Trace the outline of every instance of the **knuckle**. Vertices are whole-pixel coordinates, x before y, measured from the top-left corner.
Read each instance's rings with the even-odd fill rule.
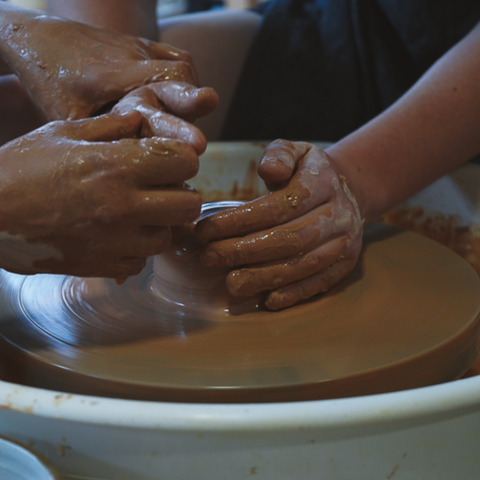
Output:
[[[144,268],[146,264],[146,258],[140,257],[139,258],[131,259],[127,261],[120,261],[117,265],[115,274],[110,276],[117,277],[125,277],[138,275]]]
[[[191,64],[185,61],[181,60],[181,61],[176,62],[175,71],[176,76],[175,74],[177,80],[190,80],[192,75]]]
[[[177,54],[180,61],[181,61],[190,65],[193,65],[193,62],[191,56],[188,52],[182,50],[182,51],[179,50]]]

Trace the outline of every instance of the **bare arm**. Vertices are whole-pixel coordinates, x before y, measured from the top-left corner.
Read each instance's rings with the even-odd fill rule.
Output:
[[[205,250],[203,261],[210,266],[225,264],[235,268],[227,279],[227,286],[234,295],[250,295],[254,292],[269,291],[265,305],[272,310],[283,308],[327,290],[346,276],[356,263],[361,247],[361,218],[369,222],[443,175],[464,163],[480,151],[480,25],[446,54],[418,81],[416,85],[384,113],[328,149],[326,154],[311,145],[280,140],[268,146],[259,167],[259,173],[267,183],[277,187],[268,195],[236,209],[212,216],[197,224],[197,232],[210,242]],[[351,196],[351,190],[359,203]]]
[[[386,111],[361,128],[326,150],[340,171],[349,181],[359,203],[362,215],[369,222],[423,188],[441,176],[465,163],[480,151],[480,23],[472,32],[448,52],[400,99]]]
[[[0,2],[0,75],[6,75],[14,73],[10,65],[11,59],[19,55],[11,46],[10,38],[12,30],[16,30],[20,27],[16,23],[23,24],[30,23],[28,22],[40,13],[39,11],[24,9],[11,5],[6,2]]]
[[[158,40],[158,34],[156,14],[156,0],[47,0],[47,13],[81,22],[94,26],[113,30],[122,33],[145,38],[156,41]]]

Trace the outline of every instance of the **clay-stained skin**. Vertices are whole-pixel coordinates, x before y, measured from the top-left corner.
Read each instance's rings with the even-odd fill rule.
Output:
[[[142,114],[144,119],[141,136],[149,137],[154,136],[172,138],[191,144],[199,155],[204,152],[207,144],[206,139],[202,132],[190,122],[206,115],[214,110],[218,103],[218,96],[214,90],[207,87],[199,89],[183,82],[166,81],[141,87],[129,93],[115,105],[112,112],[120,114],[135,110]]]
[[[2,236],[9,240],[0,250],[0,267],[19,273],[61,273],[82,276],[124,277],[138,273],[143,267],[148,256],[160,253],[168,246],[171,234],[169,226],[191,222],[198,216],[201,204],[200,195],[182,183],[198,172],[198,156],[191,146],[171,140],[155,138],[135,139],[142,124],[142,115],[134,112],[125,116],[107,115],[92,119],[69,122],[53,122],[0,148],[2,171],[0,179],[0,225]]]
[[[107,104],[123,97],[127,93],[141,86],[154,82],[173,80],[196,85],[197,78],[188,54],[170,46],[118,34],[82,24],[44,15],[31,15],[25,14],[0,29],[2,57],[13,72],[17,74],[32,97],[40,106],[49,120],[87,118]]]
[[[336,173],[326,153],[314,146],[306,143],[277,140],[267,148],[259,166],[259,174],[272,190],[270,194],[237,208],[210,217],[197,224],[197,233],[210,243],[203,252],[202,260],[206,266],[218,266],[243,267],[231,272],[227,278],[227,287],[233,295],[248,296],[263,291],[271,291],[266,300],[267,307],[274,310],[286,307],[325,291],[338,282],[353,269],[361,249],[362,223],[358,207],[345,178]]]

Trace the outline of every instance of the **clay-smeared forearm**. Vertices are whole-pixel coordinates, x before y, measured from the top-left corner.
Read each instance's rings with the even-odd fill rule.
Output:
[[[423,188],[441,176],[463,164],[480,152],[480,88],[480,24],[472,32],[448,52],[418,81],[416,85],[384,113],[327,150],[336,166],[349,179],[351,187],[357,197],[363,217],[371,221]]]
[[[24,9],[10,4],[6,2],[0,2],[0,75],[16,73],[13,65],[22,53],[16,49],[16,43],[14,39],[18,31],[23,31],[24,28],[29,26],[32,20],[41,13],[37,11]]]
[[[170,46],[107,31],[79,23],[45,15],[39,12],[6,6],[3,1],[0,5],[0,56],[9,70],[17,75],[31,96],[41,108],[49,120],[86,118],[138,87],[154,82],[171,80],[197,84],[196,75],[188,54]]]
[[[198,154],[204,153],[206,146],[206,139],[202,132],[190,122],[209,113],[214,110],[219,101],[218,96],[213,89],[206,87],[200,89],[183,82],[173,82],[165,81],[141,87],[129,93],[115,105],[112,112],[120,114],[135,110],[142,114],[144,121],[140,136],[154,136],[171,138],[188,143],[194,147]]]

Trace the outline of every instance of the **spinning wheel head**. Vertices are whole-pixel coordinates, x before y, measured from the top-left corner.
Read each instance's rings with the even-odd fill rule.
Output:
[[[242,311],[229,311],[229,300],[220,281],[226,272],[215,272],[219,279],[206,281],[202,276],[204,268],[188,270],[196,255],[184,265],[180,276],[174,275],[177,244],[163,257],[155,258],[140,276],[128,279],[121,287],[111,280],[42,275],[27,277],[1,272],[0,296],[2,348],[8,359],[7,380],[69,392],[152,400],[191,402],[265,402],[307,400],[379,393],[423,386],[452,380],[462,375],[477,356],[480,322],[480,280],[471,267],[453,252],[422,236],[377,223],[366,230],[364,250],[357,266],[349,277],[325,294],[283,311],[271,312],[261,309],[258,299],[243,306]],[[185,236],[179,246],[188,250]],[[184,282],[176,288],[178,277]],[[193,284],[184,285],[186,277]]]

